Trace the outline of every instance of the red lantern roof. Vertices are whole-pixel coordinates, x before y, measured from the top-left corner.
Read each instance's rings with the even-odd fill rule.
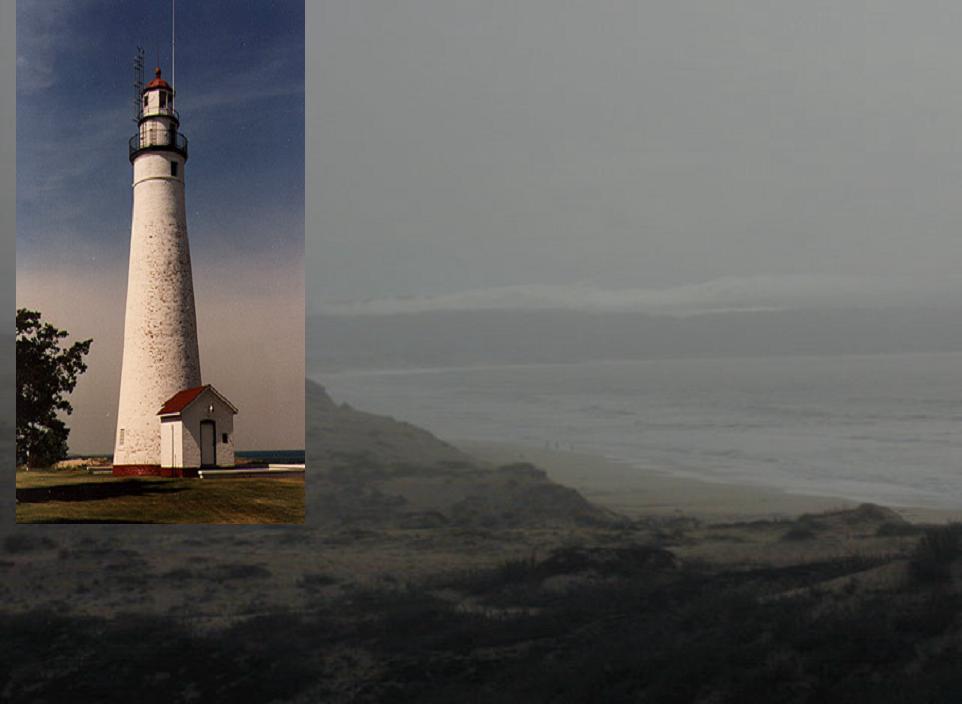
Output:
[[[159,66],[155,70],[155,78],[145,85],[144,91],[159,88],[163,88],[168,90],[172,90],[170,85],[165,80],[161,78],[161,70]]]

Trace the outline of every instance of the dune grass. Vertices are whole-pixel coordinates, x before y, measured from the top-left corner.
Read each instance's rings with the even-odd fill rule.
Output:
[[[18,471],[16,486],[17,500],[16,519],[19,523],[141,523],[218,524],[303,524],[305,510],[303,478],[248,478],[208,480],[147,477],[118,477],[88,474],[82,471]]]

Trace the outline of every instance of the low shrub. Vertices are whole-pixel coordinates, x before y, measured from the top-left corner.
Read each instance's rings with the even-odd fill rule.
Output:
[[[950,577],[952,564],[962,556],[962,524],[954,523],[943,526],[938,526],[927,528],[921,537],[914,552],[911,563],[913,574],[922,581],[945,581]]]
[[[780,540],[786,542],[805,541],[815,539],[817,534],[811,529],[803,525],[795,525],[790,528],[781,536]]]

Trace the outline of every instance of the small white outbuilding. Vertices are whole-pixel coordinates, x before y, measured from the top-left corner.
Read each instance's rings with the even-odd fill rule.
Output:
[[[160,421],[161,454],[161,468],[174,468],[233,467],[235,463],[233,428],[233,418],[238,409],[210,384],[182,390],[166,401],[158,413]]]

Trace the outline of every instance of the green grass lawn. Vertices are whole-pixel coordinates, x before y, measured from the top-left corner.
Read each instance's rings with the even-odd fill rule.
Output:
[[[114,523],[247,524],[295,524],[304,522],[305,504],[304,478],[171,479],[152,477],[119,477],[89,474],[85,471],[31,471],[16,472],[17,523]]]

